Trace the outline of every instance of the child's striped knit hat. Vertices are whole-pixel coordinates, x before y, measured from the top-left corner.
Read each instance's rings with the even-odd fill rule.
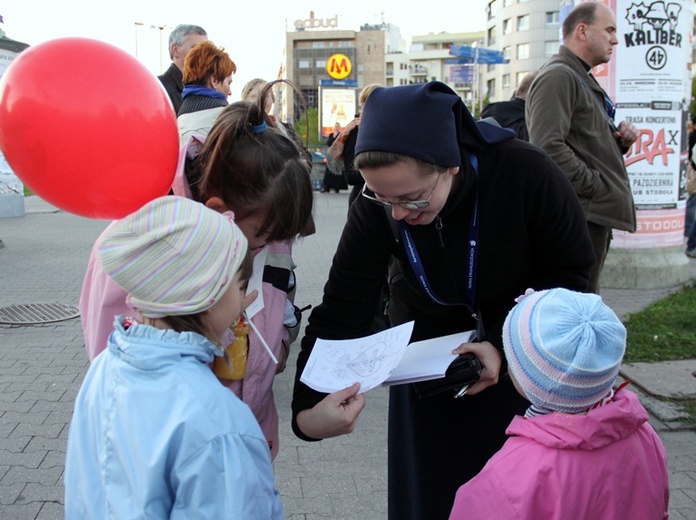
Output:
[[[247,240],[233,221],[199,203],[182,197],[166,196],[152,201],[114,225],[104,237],[98,249],[98,257],[105,272],[122,288],[129,293],[128,304],[139,311],[142,316],[153,318],[168,316],[197,314],[213,306],[229,287],[247,252]]]
[[[625,351],[626,333],[625,328],[610,308],[606,306],[598,295],[575,292],[560,288],[535,292],[523,297],[507,316],[503,328],[503,345],[510,371],[533,405],[550,410],[568,413],[578,413],[586,410],[608,394],[616,378]]]

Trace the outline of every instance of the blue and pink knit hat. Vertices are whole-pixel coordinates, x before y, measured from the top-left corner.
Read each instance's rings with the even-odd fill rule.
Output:
[[[105,272],[122,288],[129,293],[128,304],[139,311],[142,316],[153,318],[200,313],[212,307],[228,289],[247,252],[247,240],[237,226],[227,217],[207,208],[202,204],[182,197],[166,196],[151,201],[135,212],[116,223],[104,237],[98,249],[98,257]]]
[[[616,379],[625,350],[626,338],[625,328],[610,308],[606,306],[598,295],[575,292],[559,288],[531,293],[521,298],[508,315],[503,325],[503,345],[510,371],[532,404],[540,408],[568,413],[576,413],[584,411],[606,396]]]

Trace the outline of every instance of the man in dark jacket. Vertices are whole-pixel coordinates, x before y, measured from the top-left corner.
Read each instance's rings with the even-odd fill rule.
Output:
[[[187,25],[179,24],[171,33],[169,37],[169,54],[172,61],[171,65],[163,74],[158,77],[168,94],[172,103],[175,112],[177,114],[182,103],[183,79],[183,75],[184,61],[187,54],[196,43],[208,39],[206,31],[198,25]]]
[[[482,118],[493,117],[501,126],[515,130],[518,138],[525,141],[529,141],[529,136],[525,120],[525,102],[530,85],[536,76],[538,71],[528,73],[524,76],[512,98],[508,101],[492,103],[483,108],[482,114]]]

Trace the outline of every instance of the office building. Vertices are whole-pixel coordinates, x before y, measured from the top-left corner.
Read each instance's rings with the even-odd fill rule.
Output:
[[[539,69],[558,50],[560,43],[559,0],[492,0],[486,5],[487,21],[486,26],[485,47],[502,51],[504,58],[509,59],[509,64],[483,65],[483,98],[487,97],[490,102],[506,100],[512,96],[522,78],[529,72]]]

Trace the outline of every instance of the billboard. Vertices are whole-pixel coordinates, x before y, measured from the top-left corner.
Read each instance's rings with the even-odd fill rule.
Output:
[[[353,88],[344,88],[320,87],[320,112],[319,116],[320,120],[320,139],[326,139],[333,130],[334,125],[338,123],[342,129],[353,119],[357,112],[357,89]]]
[[[691,95],[691,74],[693,22],[693,2],[681,0],[643,2],[637,3],[631,0],[617,0],[614,6],[619,43],[611,65],[615,75],[610,80],[610,92],[617,104],[617,121],[626,120],[632,122],[639,131],[639,137],[624,157],[638,214],[638,228],[635,236],[615,231],[615,246],[635,248],[679,246],[683,243],[687,143],[686,126]]]
[[[24,192],[24,187],[22,182],[15,174],[0,150],[0,195],[6,195],[19,198],[21,207],[13,207],[4,198],[0,200],[0,216],[22,216],[24,213],[23,198]],[[29,46],[27,44],[6,38],[0,36],[0,77],[2,77],[10,65],[20,53]]]

